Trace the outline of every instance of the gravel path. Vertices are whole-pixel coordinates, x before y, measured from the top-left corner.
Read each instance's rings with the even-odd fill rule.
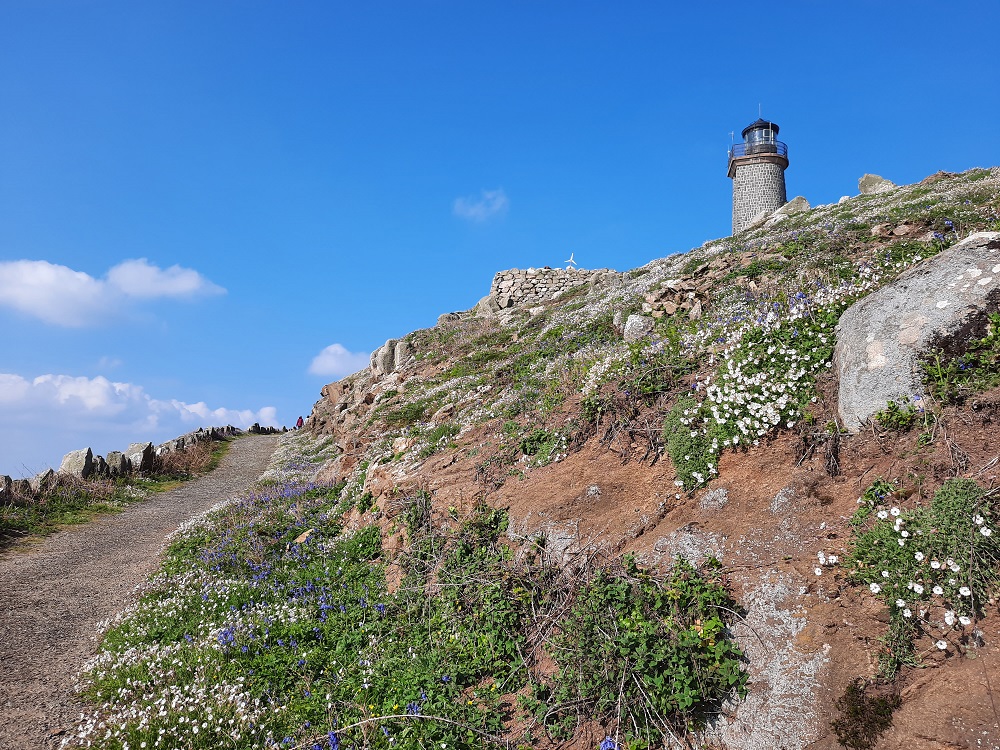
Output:
[[[236,439],[217,470],[121,512],[55,534],[27,552],[10,552],[0,558],[0,750],[25,750],[58,746],[61,732],[71,727],[81,711],[72,694],[73,678],[87,658],[95,654],[98,623],[118,612],[134,587],[156,571],[164,537],[184,521],[203,512],[216,503],[244,492],[264,471],[277,443],[275,436]]]

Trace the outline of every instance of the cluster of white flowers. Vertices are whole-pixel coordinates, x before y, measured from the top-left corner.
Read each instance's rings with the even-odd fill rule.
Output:
[[[971,579],[961,563],[951,556],[938,555],[933,551],[934,539],[924,534],[922,529],[908,521],[908,513],[897,506],[881,507],[875,514],[878,523],[886,523],[891,530],[890,541],[907,550],[904,554],[912,563],[901,562],[902,568],[897,570],[887,563],[887,568],[879,570],[877,580],[869,583],[868,588],[873,595],[880,595],[898,615],[905,619],[919,620],[925,633],[936,628],[939,632],[939,639],[935,643],[936,648],[944,651],[948,649],[947,633],[971,625],[973,608]],[[972,527],[988,538],[992,533],[983,515],[977,514],[970,519]]]

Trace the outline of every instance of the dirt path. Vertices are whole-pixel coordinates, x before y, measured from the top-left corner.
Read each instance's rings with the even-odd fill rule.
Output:
[[[207,475],[122,512],[53,535],[28,552],[12,552],[0,557],[0,750],[24,750],[59,746],[58,733],[70,727],[81,711],[72,694],[73,676],[95,651],[97,624],[117,612],[132,589],[156,570],[163,539],[182,522],[247,489],[262,474],[277,444],[277,437],[248,437],[235,441],[218,469]]]

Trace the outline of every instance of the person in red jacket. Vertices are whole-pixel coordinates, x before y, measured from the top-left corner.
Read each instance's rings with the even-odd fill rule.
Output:
[[[299,416],[297,420],[295,425],[296,429],[300,429],[302,428],[304,423],[303,418],[302,416]]]

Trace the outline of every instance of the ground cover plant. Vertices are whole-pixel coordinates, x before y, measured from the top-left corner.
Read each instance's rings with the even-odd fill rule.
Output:
[[[863,585],[888,608],[889,624],[878,655],[880,672],[884,678],[893,678],[901,667],[919,664],[918,641],[926,649],[963,652],[969,647],[973,624],[1000,583],[1000,544],[995,529],[998,517],[993,496],[973,480],[956,478],[946,481],[934,495],[929,505],[903,508],[894,484],[880,479],[865,491],[852,522],[854,533],[849,552],[843,564],[853,582]]]
[[[606,696],[595,697],[594,714],[633,748],[659,747],[665,727],[677,733],[740,691],[745,681],[739,651],[726,634],[734,606],[716,579],[685,565],[665,577],[632,565],[575,577],[546,561],[542,547],[532,542],[528,554],[516,554],[506,534],[506,512],[479,505],[446,529],[432,522],[429,496],[420,492],[401,503],[395,522],[344,530],[344,510],[355,503],[348,486],[326,487],[280,480],[230,503],[179,533],[168,549],[163,568],[132,607],[110,624],[100,652],[82,678],[81,691],[94,707],[63,745],[111,748],[463,748],[504,747],[565,730],[565,719],[581,707],[571,691],[582,663],[605,663],[617,676],[628,665],[640,687],[629,686],[629,709],[613,711]],[[516,706],[513,696],[543,681],[551,687],[556,724]],[[395,529],[410,540],[404,555],[393,563],[404,573],[396,586],[389,587],[383,537]],[[601,643],[593,618],[617,617],[619,637],[613,644]],[[551,648],[560,669],[542,676],[532,655]],[[645,677],[646,663],[635,658],[648,650],[648,661],[661,666]],[[593,680],[588,690],[613,690]],[[641,720],[640,706],[656,720]]]

